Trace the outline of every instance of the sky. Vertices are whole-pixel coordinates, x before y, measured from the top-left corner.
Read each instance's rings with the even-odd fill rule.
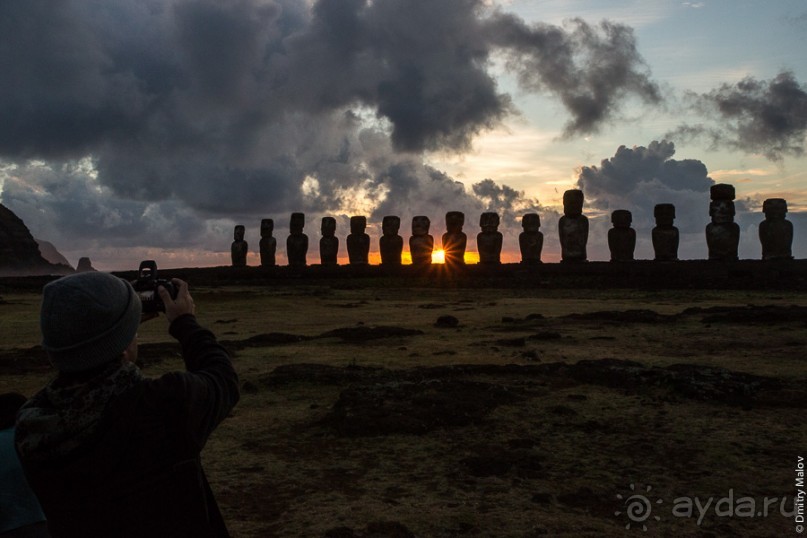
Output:
[[[559,260],[558,224],[565,189],[582,188],[590,226],[589,260],[609,260],[606,236],[613,209],[631,210],[637,235],[636,259],[653,259],[650,237],[655,203],[675,203],[683,259],[705,259],[710,185],[729,182],[736,187],[741,259],[762,256],[757,231],[765,198],[786,198],[794,228],[794,256],[807,258],[807,55],[807,5],[801,0],[683,2],[676,0],[230,0],[63,0],[7,0],[0,9],[0,201],[22,218],[36,238],[51,242],[73,264],[86,255],[99,270],[125,270],[153,258],[161,268],[228,265],[234,225],[245,224],[251,264],[257,266],[260,220],[274,218],[279,263],[284,263],[290,213],[305,211],[310,263],[317,263],[321,217],[335,216],[343,264],[350,215],[366,215],[375,260],[383,215],[401,216],[401,235],[408,240],[413,215],[427,215],[438,247],[448,211],[464,211],[469,252],[475,251],[480,214],[498,211],[504,240],[503,261],[517,261],[521,215],[535,211],[541,216],[545,262]]]

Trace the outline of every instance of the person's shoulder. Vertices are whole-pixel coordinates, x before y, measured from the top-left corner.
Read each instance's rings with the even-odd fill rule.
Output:
[[[144,380],[144,397],[153,402],[185,402],[196,397],[203,396],[208,392],[209,377],[198,372],[180,371],[174,371],[161,375],[160,377]]]
[[[199,392],[196,384],[187,372],[176,371],[167,373],[155,378],[148,378],[144,379],[138,392],[135,405],[138,414],[150,416],[157,415],[175,416],[177,412],[181,412],[188,406],[188,401],[194,399],[194,395]]]
[[[163,393],[169,395],[173,395],[179,392],[181,393],[184,387],[191,382],[192,373],[183,371],[172,371],[155,378],[149,378],[144,381],[144,391],[146,394]]]

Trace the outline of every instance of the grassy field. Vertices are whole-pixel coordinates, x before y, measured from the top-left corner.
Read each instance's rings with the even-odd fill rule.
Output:
[[[211,482],[233,536],[782,536],[795,534],[795,521],[781,514],[781,498],[786,512],[792,511],[796,458],[807,456],[804,413],[807,406],[807,293],[789,292],[496,289],[452,289],[365,287],[354,281],[349,286],[285,285],[252,288],[231,286],[192,289],[200,320],[231,348],[243,388],[241,403],[212,437],[203,455]],[[3,293],[0,311],[0,392],[14,390],[30,395],[53,375],[37,346],[39,296],[33,292]],[[162,319],[145,324],[139,334],[144,373],[154,377],[182,365]]]

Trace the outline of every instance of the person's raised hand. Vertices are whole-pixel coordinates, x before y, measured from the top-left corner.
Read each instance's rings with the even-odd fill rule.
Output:
[[[193,299],[189,293],[188,284],[180,279],[175,278],[171,281],[177,291],[176,298],[172,299],[170,293],[164,287],[159,286],[157,290],[165,306],[165,314],[168,321],[172,322],[177,318],[185,314],[195,315],[195,305]]]

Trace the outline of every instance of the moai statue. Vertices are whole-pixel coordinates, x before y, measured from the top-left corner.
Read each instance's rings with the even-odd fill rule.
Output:
[[[413,265],[418,266],[430,265],[432,262],[432,257],[434,242],[433,236],[429,234],[430,224],[430,219],[426,216],[415,216],[412,220],[412,235],[409,240],[410,252]]]
[[[584,195],[580,189],[566,190],[563,196],[564,214],[559,221],[559,232],[562,262],[580,262],[588,260],[586,248],[589,230],[588,218],[582,214]]]
[[[442,246],[444,253],[446,264],[452,266],[464,265],[464,257],[467,241],[467,236],[462,230],[464,223],[464,213],[456,211],[451,211],[446,214],[446,225],[447,231],[442,237]]]
[[[613,227],[608,233],[608,243],[611,254],[611,261],[616,262],[620,262],[633,261],[636,242],[636,231],[631,227],[632,219],[632,215],[630,211],[626,210],[614,210],[611,216]]]
[[[91,261],[89,257],[82,257],[78,260],[78,264],[75,271],[79,273],[84,272],[93,272],[97,270],[92,266]]]
[[[233,267],[244,267],[247,265],[248,243],[244,240],[245,228],[243,225],[236,225],[234,229],[234,240],[231,246],[231,259]]]
[[[778,197],[764,200],[763,211],[766,219],[759,224],[759,236],[762,246],[762,260],[787,259],[792,259],[793,224],[785,218],[787,211],[787,201]]]
[[[307,262],[306,259],[308,248],[308,237],[302,232],[305,224],[305,217],[303,213],[292,213],[290,220],[290,234],[287,239],[287,255],[289,266],[298,267],[306,266]]]
[[[274,224],[272,219],[261,219],[261,224],[260,231],[261,237],[259,245],[260,249],[260,254],[261,266],[276,266],[276,248],[277,242],[273,235]]]
[[[658,204],[654,207],[654,214],[656,225],[652,231],[652,241],[654,249],[656,261],[678,261],[679,232],[677,228],[673,225],[675,217],[675,208],[674,204],[664,203]]]
[[[396,216],[384,216],[382,222],[382,235],[379,242],[381,261],[382,265],[396,266],[401,265],[401,261],[403,245],[403,238],[398,234],[400,227],[400,217]]]
[[[368,261],[370,244],[370,237],[365,233],[366,225],[366,216],[352,216],[350,219],[350,226],[351,232],[347,238],[347,247],[350,265],[366,265],[370,262]]]
[[[332,217],[323,217],[321,221],[321,230],[322,236],[320,240],[320,255],[321,265],[326,266],[335,266],[338,264],[337,257],[338,259],[339,239],[335,236],[336,228],[336,220]]]
[[[480,226],[482,230],[477,236],[477,246],[481,264],[501,264],[500,256],[502,248],[503,238],[502,233],[498,231],[500,219],[497,213],[493,212],[484,212],[480,218]]]
[[[740,237],[740,226],[734,222],[735,208],[733,200],[735,199],[735,190],[733,186],[728,184],[717,184],[710,187],[711,200],[709,212],[712,221],[706,226],[706,236],[709,255],[709,260],[729,261],[738,259],[738,249]]]
[[[522,218],[522,226],[524,230],[519,236],[519,243],[523,265],[529,265],[541,264],[541,255],[543,244],[543,235],[540,231],[540,216],[536,213],[527,213]]]

